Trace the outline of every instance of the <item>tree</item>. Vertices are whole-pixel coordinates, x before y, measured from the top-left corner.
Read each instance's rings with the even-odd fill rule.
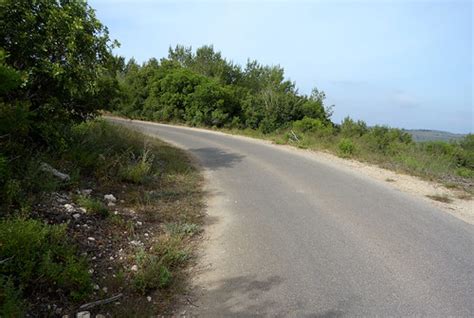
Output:
[[[4,62],[25,75],[23,85],[1,95],[5,103],[12,103],[22,100],[30,102],[29,112],[32,119],[32,139],[48,142],[60,135],[61,127],[75,121],[83,120],[92,116],[105,105],[98,104],[97,99],[105,102],[103,88],[110,92],[111,82],[105,83],[103,76],[112,57],[111,50],[113,46],[109,38],[107,28],[102,25],[86,2],[77,0],[68,1],[64,0],[57,1],[45,0],[26,1],[4,0],[0,2],[0,47],[8,53]]]

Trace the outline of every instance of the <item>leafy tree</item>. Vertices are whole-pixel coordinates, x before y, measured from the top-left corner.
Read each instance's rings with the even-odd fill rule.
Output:
[[[27,100],[30,104],[28,112],[32,119],[31,129],[34,140],[52,141],[60,137],[62,127],[70,122],[83,120],[95,114],[98,108],[105,107],[97,103],[97,97],[102,103],[106,100],[101,89],[110,89],[110,83],[101,82],[101,77],[105,72],[108,62],[112,57],[110,51],[112,47],[107,30],[96,17],[94,11],[83,1],[54,1],[46,0],[26,1],[4,0],[0,2],[0,47],[7,52],[5,62],[25,75],[24,84],[2,95],[4,102],[15,103],[20,100]]]
[[[183,121],[193,125],[224,126],[244,128],[248,127],[260,130],[267,133],[284,126],[290,126],[292,122],[306,117],[320,120],[323,125],[330,125],[330,113],[324,105],[325,94],[315,89],[310,96],[300,95],[291,81],[285,79],[284,69],[279,66],[264,66],[255,61],[248,61],[244,69],[226,60],[211,46],[200,47],[194,53],[191,48],[179,45],[169,49],[168,58],[146,63],[141,66],[131,59],[125,67],[121,80],[126,97],[119,107],[119,111],[130,116],[149,118],[166,121]]]

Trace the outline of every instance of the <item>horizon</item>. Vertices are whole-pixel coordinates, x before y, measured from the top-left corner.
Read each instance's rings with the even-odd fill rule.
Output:
[[[364,120],[369,125],[385,125],[406,129],[423,129],[465,134],[473,132],[472,86],[472,3],[468,1],[401,1],[396,3],[391,1],[341,1],[335,2],[323,1],[309,2],[297,1],[292,4],[282,1],[251,3],[247,1],[190,1],[175,3],[164,1],[122,1],[97,0],[89,2],[99,18],[109,29],[111,38],[119,41],[121,45],[114,53],[142,63],[153,57],[159,59],[167,56],[168,48],[180,44],[195,49],[203,45],[211,45],[228,60],[243,66],[248,59],[256,59],[259,63],[282,66],[288,79],[295,82],[300,92],[308,95],[314,86],[326,93],[326,105],[335,105],[332,121],[339,123],[346,115],[356,120]]]

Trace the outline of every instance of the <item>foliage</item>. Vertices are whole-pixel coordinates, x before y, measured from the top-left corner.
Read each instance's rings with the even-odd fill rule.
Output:
[[[355,146],[351,140],[346,138],[342,138],[344,139],[341,139],[338,145],[339,154],[343,157],[347,157],[352,155],[353,153],[354,155],[355,147]]]
[[[20,299],[22,294],[30,293],[37,289],[60,288],[73,299],[79,300],[84,298],[91,290],[91,279],[85,261],[77,256],[75,248],[68,242],[65,226],[51,225],[46,225],[34,220],[28,220],[13,218],[0,221],[0,259],[7,260],[0,265],[0,280],[3,282],[0,295],[5,299],[0,312],[12,312],[21,310]]]
[[[151,176],[153,165],[154,157],[149,149],[145,148],[141,154],[137,159],[134,153],[131,153],[132,159],[131,161],[127,162],[121,167],[119,171],[119,175],[121,176],[122,180],[134,183],[139,184],[145,183]]]
[[[41,129],[55,121],[83,120],[95,112],[98,106],[95,99],[100,95],[99,79],[111,57],[110,51],[111,47],[107,29],[98,21],[92,8],[82,1],[51,1],[47,0],[29,1],[21,1],[5,0],[0,3],[0,45],[7,53],[5,62],[24,74],[23,85],[5,96],[5,100],[28,100],[31,104],[30,111],[37,124],[34,130],[46,137]]]
[[[360,120],[356,122],[349,117],[345,117],[340,126],[340,131],[342,136],[347,137],[360,137],[367,133],[368,132],[368,128],[366,123],[365,122]]]
[[[97,19],[93,10],[83,1],[51,1],[47,0],[27,1],[4,0],[0,2],[0,176],[0,201],[2,206],[15,207],[29,205],[30,193],[37,193],[46,188],[53,189],[56,185],[39,168],[45,152],[63,152],[68,146],[71,125],[96,115],[100,109],[115,105],[121,97],[119,83],[116,77],[117,71],[123,69],[120,58],[114,58],[111,53],[112,45],[107,30]],[[40,180],[45,180],[48,187],[43,186]]]
[[[330,110],[324,106],[325,94],[315,89],[310,96],[299,95],[293,82],[285,80],[283,67],[275,66],[264,66],[255,61],[249,61],[244,69],[226,60],[211,46],[204,46],[197,49],[194,54],[190,48],[178,46],[174,49],[170,48],[168,58],[159,61],[152,59],[140,66],[131,59],[120,76],[120,84],[126,94],[116,108],[116,112],[132,117],[162,121],[181,122],[196,126],[210,126],[260,129],[263,133],[269,133],[281,127],[287,126],[292,122],[306,117],[320,120],[325,125],[330,125]]]
[[[303,133],[312,133],[320,135],[328,135],[332,133],[332,126],[328,125],[327,125],[322,121],[319,119],[314,119],[309,117],[305,117],[301,120],[296,121],[292,124],[294,129]]]
[[[98,215],[103,217],[107,217],[109,214],[108,208],[104,205],[105,204],[97,199],[96,199],[86,196],[79,196],[76,201],[81,207],[85,208],[87,213],[92,214]]]
[[[149,291],[167,287],[172,282],[173,276],[172,277],[173,268],[181,266],[189,258],[189,254],[183,247],[183,236],[175,236],[164,236],[160,238],[157,244],[153,247],[152,252],[147,253],[142,249],[139,250],[136,255],[136,259],[138,270],[133,279],[136,290],[143,294]]]

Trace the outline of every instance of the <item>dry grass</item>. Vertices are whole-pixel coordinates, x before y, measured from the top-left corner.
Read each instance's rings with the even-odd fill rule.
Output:
[[[431,199],[436,201],[446,203],[450,203],[454,201],[446,195],[440,195],[434,194],[436,195],[427,195],[425,196]]]
[[[26,311],[40,316],[75,315],[79,305],[121,293],[123,297],[118,302],[92,308],[91,316],[98,314],[115,317],[146,317],[172,314],[175,297],[186,290],[186,268],[193,260],[204,213],[204,193],[202,189],[203,179],[200,172],[185,152],[161,141],[121,127],[117,127],[100,121],[92,121],[74,128],[73,139],[64,157],[50,159],[62,170],[73,175],[72,181],[61,188],[55,188],[50,200],[48,195],[39,201],[41,208],[36,208],[34,217],[45,223],[59,225],[65,229],[65,234],[78,249],[78,254],[84,257],[85,274],[90,280],[88,292],[79,300],[49,292],[45,289],[16,297],[23,303]],[[80,217],[74,218],[66,214],[63,207],[66,202],[78,209],[85,208],[86,213],[73,212]],[[104,194],[113,194],[117,199],[112,205],[104,198]],[[60,204],[54,199],[57,194],[67,199]],[[61,311],[53,312],[53,306],[61,307]],[[84,189],[90,189],[90,194],[82,195]],[[74,278],[78,271],[70,270]],[[0,301],[4,291],[0,286]],[[50,190],[43,188],[43,192],[47,194]],[[136,264],[137,270],[131,269]],[[101,287],[92,289],[94,285]]]

